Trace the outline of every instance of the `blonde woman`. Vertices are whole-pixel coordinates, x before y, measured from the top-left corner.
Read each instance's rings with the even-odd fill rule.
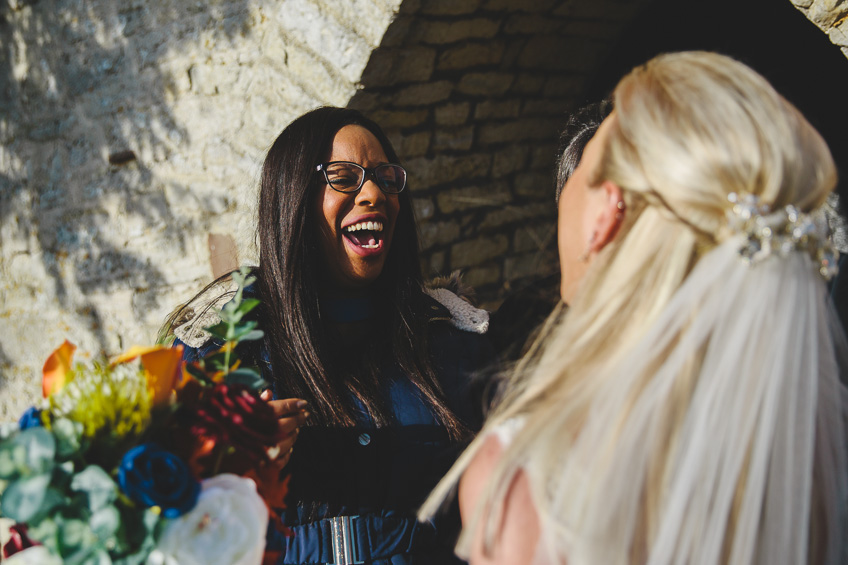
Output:
[[[505,394],[481,433],[424,505],[422,517],[432,515],[457,484],[464,527],[458,550],[475,565],[494,563],[643,564],[845,564],[848,475],[845,432],[846,390],[839,380],[839,364],[846,348],[829,309],[824,279],[832,275],[836,260],[817,212],[837,182],[835,168],[826,144],[810,124],[757,73],[728,57],[701,51],[661,55],[628,74],[614,90],[614,111],[603,123],[559,199],[559,241],[563,298],[571,307],[563,321],[552,325],[510,378]]]

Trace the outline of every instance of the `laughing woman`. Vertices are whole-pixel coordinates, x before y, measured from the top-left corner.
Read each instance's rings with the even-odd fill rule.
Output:
[[[291,475],[284,521],[294,535],[269,539],[269,549],[281,552],[279,564],[349,563],[390,564],[453,562],[449,521],[417,523],[414,510],[449,467],[480,422],[479,410],[469,391],[469,376],[492,357],[485,335],[489,317],[447,289],[425,289],[420,268],[416,227],[405,172],[387,137],[377,125],[355,110],[321,107],[297,119],[282,132],[268,152],[262,171],[257,232],[261,255],[252,294],[261,300],[258,319],[266,337],[252,354],[273,391],[275,409],[288,425],[301,425],[303,412],[288,413],[302,398],[310,415],[300,431],[288,465]],[[209,324],[205,317],[188,315],[190,307],[175,317],[175,335],[188,345],[188,359],[212,346],[197,334],[197,327]]]

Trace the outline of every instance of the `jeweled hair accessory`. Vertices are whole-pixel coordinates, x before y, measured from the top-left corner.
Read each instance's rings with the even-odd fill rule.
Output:
[[[728,200],[733,204],[728,213],[729,226],[733,232],[746,235],[746,243],[739,249],[739,256],[748,264],[754,264],[762,261],[773,255],[785,257],[790,253],[798,251],[806,251],[819,267],[819,272],[825,280],[831,280],[838,272],[838,262],[839,254],[833,244],[824,215],[803,213],[790,204],[773,212],[767,204],[761,204],[758,196],[729,193]]]

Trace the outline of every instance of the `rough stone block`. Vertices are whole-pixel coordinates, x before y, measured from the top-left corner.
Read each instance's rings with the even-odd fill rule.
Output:
[[[458,103],[449,103],[435,108],[435,116],[436,124],[440,126],[452,126],[465,124],[468,118],[471,105],[467,102],[460,102]]]
[[[601,19],[625,21],[631,20],[637,12],[645,6],[651,0],[639,0],[622,2],[621,0],[594,0],[588,1],[564,2],[551,11],[551,15],[579,19]]]
[[[376,110],[371,113],[371,118],[385,128],[411,128],[423,124],[426,119],[429,111],[423,108],[418,110]]]
[[[445,16],[452,15],[452,16],[473,13],[481,5],[481,0],[428,0],[421,5],[420,14]]]
[[[819,27],[827,31],[838,22],[848,16],[848,7],[843,0],[815,0],[808,9],[806,14],[808,18]]]
[[[469,179],[487,177],[491,164],[491,156],[484,153],[458,156],[440,155],[430,158],[421,157],[408,160],[406,166],[410,174],[410,181],[422,190],[461,179]]]
[[[556,136],[558,124],[553,123],[549,120],[537,118],[527,118],[494,124],[486,124],[479,127],[478,142],[484,144],[511,143],[531,139],[546,139]]]
[[[410,32],[411,27],[415,21],[414,16],[403,14],[398,14],[387,29],[379,45],[384,48],[391,47],[399,47],[405,44]],[[407,0],[403,5],[409,4]]]
[[[484,266],[470,268],[463,271],[462,276],[463,282],[474,288],[500,283],[501,275],[501,267],[497,263]]]
[[[552,178],[552,174],[537,172],[520,173],[516,178],[514,187],[516,195],[527,197],[543,198],[547,199],[549,197],[552,199],[555,192],[554,183]]]
[[[458,239],[460,232],[459,223],[449,221],[447,222],[423,222],[419,227],[422,238],[422,249],[428,249],[435,246],[450,244]]]
[[[538,170],[553,170],[554,163],[557,157],[558,146],[557,143],[547,143],[533,148],[531,155],[530,168]],[[561,127],[563,127],[566,122],[566,118],[562,118]]]
[[[492,170],[492,178],[498,178],[523,169],[526,165],[529,150],[526,145],[516,144],[496,152],[493,157]]]
[[[426,266],[422,269],[424,273],[428,273],[431,278],[442,274],[446,274],[447,270],[446,265],[446,255],[445,251],[436,251],[431,254]]]
[[[625,22],[617,21],[595,20],[569,20],[561,33],[568,36],[573,37],[587,38],[596,40],[605,41],[615,40],[620,33]]]
[[[549,201],[520,206],[512,205],[507,205],[501,208],[487,213],[478,224],[479,230],[489,230],[499,228],[506,225],[520,222],[525,223],[529,221],[555,221],[557,212],[554,200],[554,194],[551,190]]]
[[[507,257],[504,261],[504,278],[510,281],[527,277],[538,277],[550,274],[556,271],[558,264],[555,253],[551,252],[534,252],[511,257]]]
[[[469,43],[449,48],[444,51],[438,56],[437,69],[442,70],[455,70],[490,65],[496,65],[502,61],[505,46],[504,42],[494,41],[483,43]]]
[[[484,10],[514,12],[547,12],[556,4],[557,0],[538,0],[523,2],[515,2],[515,0],[487,0],[483,5]]]
[[[550,77],[546,82],[543,91],[543,96],[549,98],[554,98],[558,97],[565,98],[575,98],[580,96],[586,84],[587,78],[582,75],[578,75],[560,74],[562,75]]]
[[[555,222],[533,222],[535,223],[519,225],[516,229],[513,239],[513,251],[517,253],[531,251],[535,252],[556,247],[556,240],[557,228]]]
[[[517,14],[509,17],[504,24],[503,31],[507,34],[524,34],[531,35],[559,33],[567,22],[558,18],[553,18],[549,15],[533,14]]]
[[[394,146],[399,148],[399,154],[402,160],[423,155],[429,151],[430,141],[432,135],[430,131],[423,131],[399,136],[400,143]]]
[[[460,269],[466,267],[481,265],[505,253],[508,249],[509,244],[507,236],[503,234],[495,234],[460,242],[451,246],[450,261],[451,269]]]
[[[523,106],[521,116],[547,116],[553,119],[559,119],[565,116],[567,111],[570,107],[570,100],[561,98],[532,98],[526,100]]]
[[[401,89],[394,98],[394,105],[397,107],[414,106],[429,106],[448,99],[453,89],[453,83],[443,80],[444,81],[430,82],[414,85]]]
[[[469,95],[475,95],[491,97],[501,95],[509,89],[515,78],[513,74],[493,71],[491,72],[484,72],[468,73],[461,78],[457,88],[459,92]]]
[[[471,148],[474,138],[474,126],[467,126],[458,128],[448,128],[450,129],[441,128],[436,130],[433,139],[432,149],[434,152],[449,151],[465,151]]]
[[[512,87],[511,92],[523,94],[535,94],[541,91],[546,81],[546,75],[542,73],[519,73]]]
[[[411,82],[425,82],[431,77],[435,65],[436,53],[435,49],[420,46],[401,49],[378,49],[373,51],[360,80],[361,84],[369,88],[389,86]]]
[[[411,34],[416,40],[426,44],[437,45],[444,45],[470,39],[488,39],[494,37],[497,33],[501,23],[497,20],[486,18],[474,18],[460,21],[421,21],[416,29],[411,30]]]
[[[582,38],[576,38],[565,36],[550,35],[546,36],[534,36],[527,43],[518,60],[519,66],[524,69],[530,69],[568,71],[591,73],[601,61],[601,57],[607,52],[608,48],[605,42],[592,41]]]
[[[457,211],[466,211],[474,209],[503,206],[511,201],[511,196],[508,185],[502,182],[491,182],[483,186],[470,186],[440,191],[437,195],[437,202],[439,210],[444,214],[450,214]]]
[[[828,35],[832,43],[841,47],[848,47],[848,18],[837,27],[831,28]]]
[[[429,220],[434,216],[435,210],[435,206],[433,200],[430,198],[413,198],[413,205],[415,216],[418,221],[424,221]]]
[[[521,101],[518,99],[509,99],[507,100],[484,100],[476,104],[474,116],[476,120],[504,119],[505,118],[516,118],[520,115]]]

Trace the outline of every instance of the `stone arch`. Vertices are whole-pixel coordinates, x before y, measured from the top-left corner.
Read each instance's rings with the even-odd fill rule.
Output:
[[[719,0],[687,9],[667,0],[541,0],[530,3],[519,0],[405,0],[362,74],[361,87],[349,104],[371,115],[386,128],[408,165],[424,242],[425,270],[441,274],[460,268],[483,300],[493,305],[538,277],[556,277],[555,233],[552,170],[558,142],[557,135],[569,112],[581,104],[601,98],[623,71],[663,50],[698,48],[722,51],[745,60],[753,53],[751,37],[742,47],[723,48],[722,29],[706,30],[707,23],[724,22],[732,34],[756,36],[767,31],[792,29],[796,36],[814,34],[821,44],[828,40],[803,18],[806,14],[838,44],[846,24],[839,14],[848,10],[828,0],[796,0],[779,5],[763,0]],[[653,36],[647,49],[631,44],[639,26]],[[651,21],[671,22],[676,33],[645,24]],[[837,49],[828,44],[830,66],[834,55],[844,62]],[[824,63],[819,49],[805,60]],[[781,44],[765,42],[763,49],[779,52]],[[828,141],[841,143],[839,130]],[[816,123],[824,129],[827,119]],[[827,92],[845,92],[836,87]]]

